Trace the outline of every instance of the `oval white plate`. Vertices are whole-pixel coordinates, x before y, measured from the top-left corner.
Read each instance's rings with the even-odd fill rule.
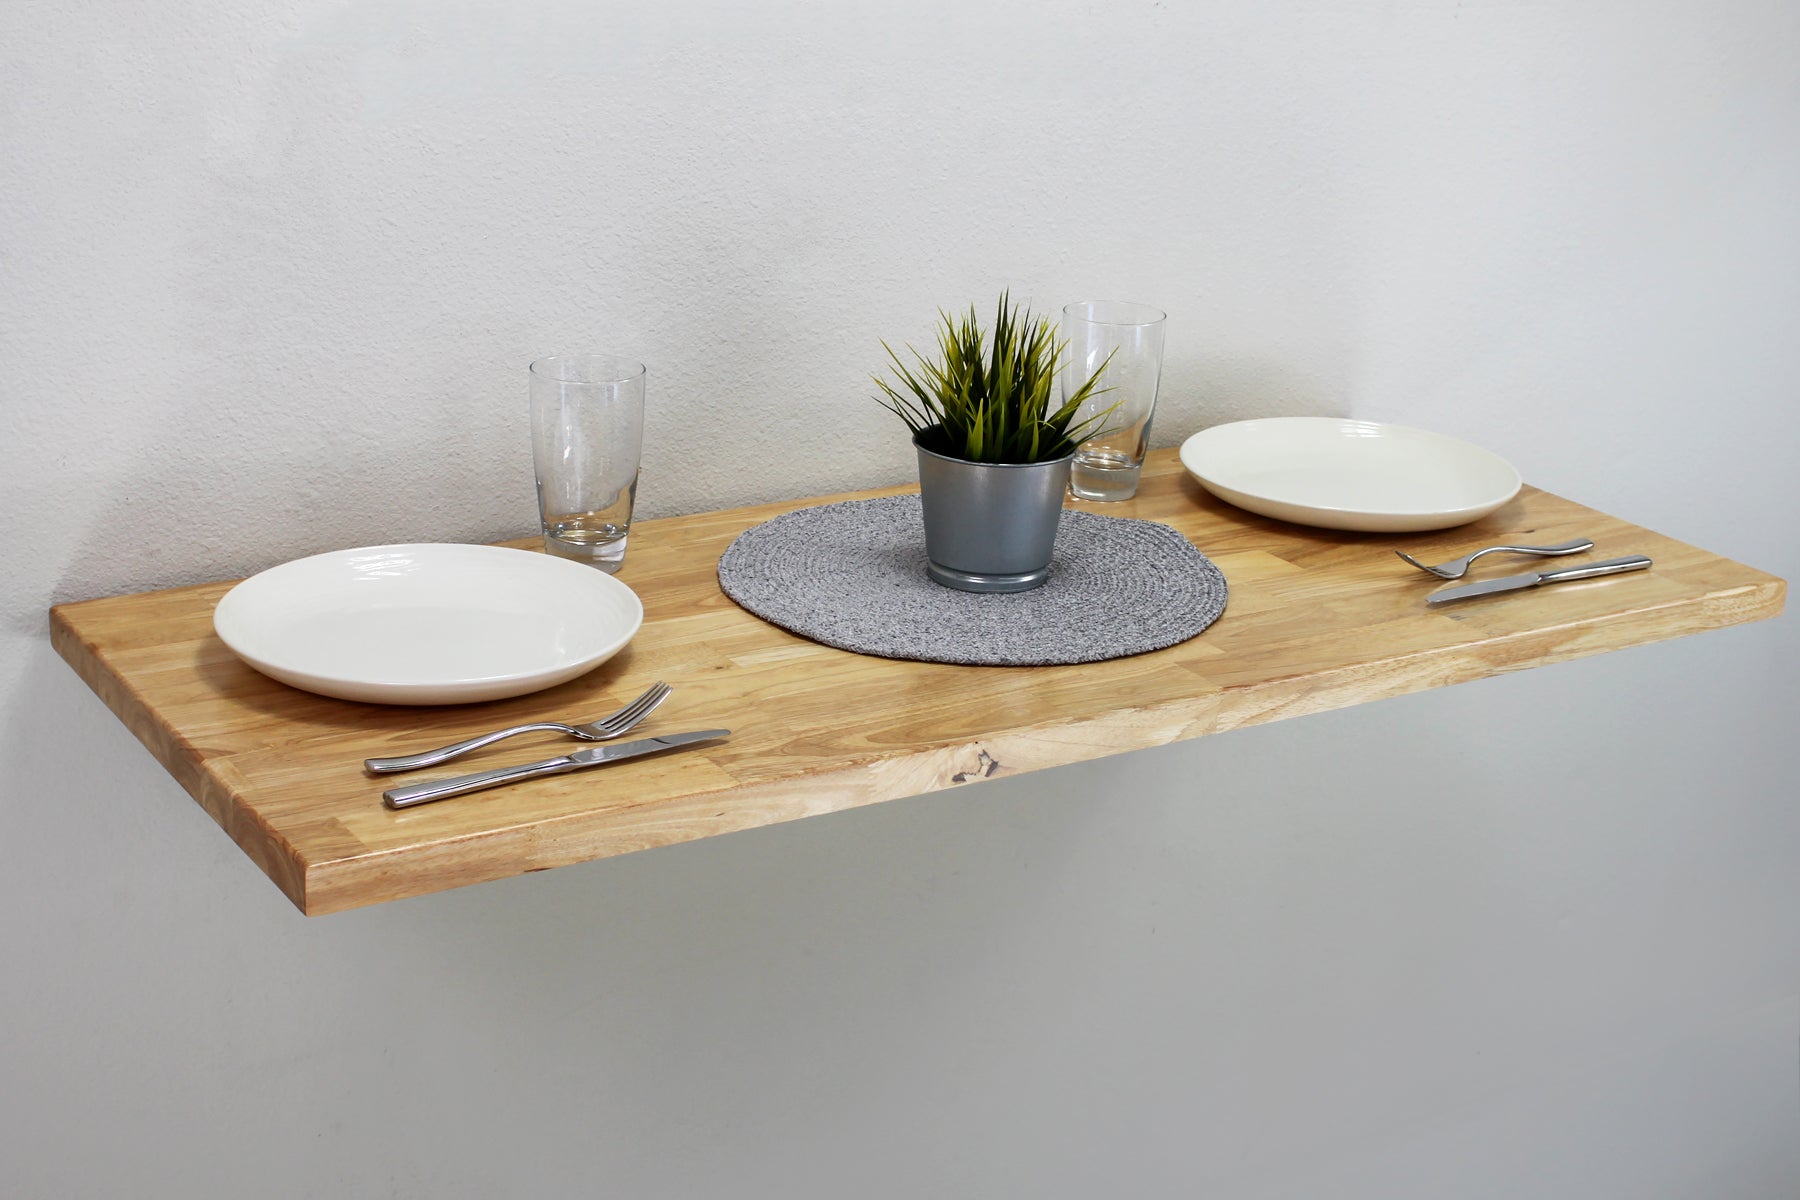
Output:
[[[337,698],[391,704],[465,703],[521,695],[575,678],[610,658],[628,643],[642,623],[642,602],[628,586],[591,566],[534,552],[485,545],[413,544],[350,549],[292,561],[246,579],[226,593],[214,610],[214,629],[229,648],[253,668],[294,687]]]
[[[1489,451],[1448,436],[1410,428],[1342,418],[1296,417],[1255,419],[1219,425],[1191,436],[1179,449],[1183,465],[1209,492],[1228,502],[1261,515],[1318,527],[1369,532],[1400,532],[1448,528],[1481,518],[1512,499],[1521,488],[1521,476],[1510,463]]]

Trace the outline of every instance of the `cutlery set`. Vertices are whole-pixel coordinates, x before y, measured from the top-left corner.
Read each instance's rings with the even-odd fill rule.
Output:
[[[672,688],[659,680],[636,699],[616,712],[589,724],[574,725],[551,721],[522,724],[458,742],[433,750],[406,756],[369,758],[363,763],[368,771],[375,774],[397,773],[441,764],[515,735],[535,731],[557,731],[584,741],[609,741],[631,731],[670,695]]]
[[[397,810],[532,778],[575,771],[729,737],[729,729],[710,729],[641,739],[615,745],[600,746],[534,762],[392,788],[382,793],[385,806]],[[610,742],[637,728],[671,693],[671,687],[659,680],[633,701],[607,717],[583,725],[546,721],[514,726],[413,755],[365,759],[364,767],[372,774],[383,775],[439,765],[520,733],[552,730],[583,741]]]
[[[1438,591],[1427,597],[1427,604],[1437,605],[1481,596],[1537,587],[1547,584],[1595,578],[1647,569],[1653,565],[1651,558],[1640,555],[1632,555],[1564,568],[1511,575]],[[1396,551],[1398,556],[1418,569],[1443,580],[1455,580],[1465,577],[1474,561],[1486,555],[1500,552],[1548,557],[1568,555],[1594,549],[1591,539],[1583,538],[1548,546],[1497,545],[1480,549],[1433,567],[1402,551]]]

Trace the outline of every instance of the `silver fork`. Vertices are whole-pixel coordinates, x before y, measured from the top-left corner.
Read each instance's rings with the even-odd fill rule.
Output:
[[[584,741],[596,742],[615,739],[636,727],[669,696],[672,690],[666,683],[659,680],[629,704],[609,715],[589,724],[579,725],[550,721],[528,723],[496,731],[429,751],[407,756],[369,758],[363,763],[367,771],[377,774],[397,773],[437,765],[518,734],[534,731],[557,731]]]
[[[1550,557],[1577,553],[1592,549],[1595,543],[1584,538],[1549,546],[1500,545],[1484,548],[1457,559],[1433,566],[1424,563],[1403,551],[1396,551],[1397,555],[1415,567],[1443,579],[1450,580],[1462,578],[1475,560],[1485,555],[1497,552],[1528,554]]]

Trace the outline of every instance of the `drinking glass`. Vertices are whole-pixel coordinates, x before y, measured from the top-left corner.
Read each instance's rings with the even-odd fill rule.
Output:
[[[644,364],[612,354],[590,353],[542,358],[529,365],[532,436],[536,484],[546,552],[588,563],[610,573],[618,571],[625,556],[637,485],[642,441],[646,371]]]
[[[1098,435],[1080,444],[1072,465],[1069,488],[1072,495],[1088,500],[1111,501],[1131,499],[1137,490],[1158,393],[1163,354],[1165,313],[1148,305],[1119,301],[1088,301],[1067,305],[1063,311],[1063,332],[1068,344],[1061,388],[1065,401],[1105,364],[1096,392],[1084,403],[1075,420],[1079,422],[1113,407]]]

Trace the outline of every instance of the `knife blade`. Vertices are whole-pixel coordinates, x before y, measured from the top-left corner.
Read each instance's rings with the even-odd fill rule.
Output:
[[[569,772],[616,762],[708,741],[729,738],[730,730],[712,729],[649,738],[582,749],[563,756],[530,763],[397,787],[383,792],[383,801],[388,808],[396,810],[536,777]]]
[[[1577,566],[1541,572],[1530,572],[1442,590],[1427,596],[1427,604],[1436,605],[1486,595],[1540,586],[1546,584],[1592,578],[1646,569],[1652,565],[1652,559],[1641,555],[1634,555]]]

